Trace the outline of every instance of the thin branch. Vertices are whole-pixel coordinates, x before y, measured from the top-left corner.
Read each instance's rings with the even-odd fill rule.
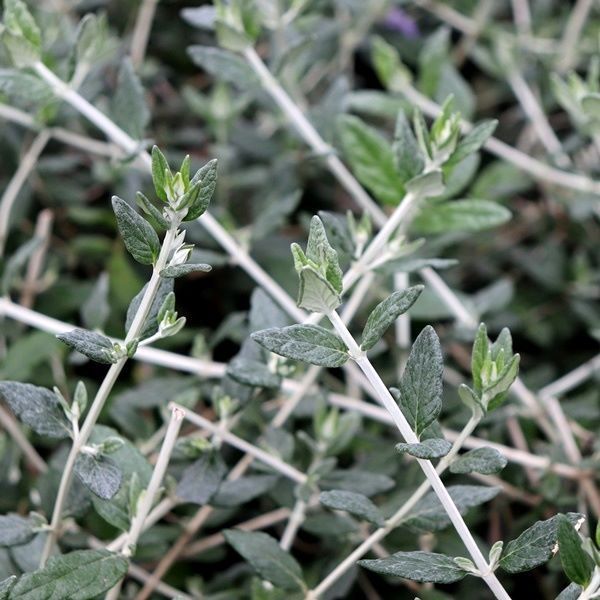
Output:
[[[561,57],[557,65],[558,71],[565,72],[572,68],[579,46],[580,36],[588,15],[594,3],[594,0],[578,0],[573,8],[570,12],[570,16],[561,41],[559,56]]]
[[[38,292],[39,284],[38,280],[41,274],[49,244],[52,224],[54,219],[53,212],[49,209],[44,209],[38,214],[34,235],[36,239],[40,240],[40,244],[34,251],[29,260],[22,288],[20,300],[20,305],[30,308],[33,306],[34,300]]]
[[[142,0],[137,16],[131,41],[130,51],[131,63],[137,71],[143,62],[147,47],[150,33],[155,13],[158,0]]]

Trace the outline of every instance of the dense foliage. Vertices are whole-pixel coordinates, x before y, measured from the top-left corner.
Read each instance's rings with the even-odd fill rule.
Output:
[[[600,596],[600,492],[598,488],[600,289],[600,12],[591,1],[398,1],[219,0],[199,7],[173,1],[4,0],[0,39],[0,179],[0,542],[0,600],[193,598],[254,600],[360,598],[591,598]]]

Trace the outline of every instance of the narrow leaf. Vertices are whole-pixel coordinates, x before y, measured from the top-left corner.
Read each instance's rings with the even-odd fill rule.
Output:
[[[414,303],[420,295],[423,289],[422,285],[414,286],[402,291],[397,291],[393,293],[373,310],[369,316],[363,331],[362,336],[361,349],[366,350],[371,349],[400,315],[405,313]]]
[[[118,354],[115,352],[113,342],[108,338],[98,333],[82,329],[75,329],[66,333],[57,335],[58,339],[73,349],[98,363],[109,364],[118,362],[119,358]]]
[[[558,539],[560,558],[563,569],[570,581],[585,587],[588,585],[595,566],[594,562],[588,553],[583,550],[581,538],[571,523],[565,516],[559,519],[558,534]]]
[[[320,493],[319,500],[323,505],[331,509],[345,511],[359,518],[367,521],[381,527],[385,524],[383,516],[379,510],[371,500],[362,494],[341,490],[333,490]]]
[[[112,203],[116,218],[118,227],[124,242],[127,249],[135,259],[142,264],[153,264],[158,256],[160,249],[160,243],[157,234],[151,225],[123,200],[117,196],[113,196]]]
[[[198,264],[185,264],[167,267],[160,272],[161,277],[166,278],[175,278],[186,275],[192,273],[199,272],[203,272],[205,273],[211,271],[212,267],[207,264],[200,263]]]

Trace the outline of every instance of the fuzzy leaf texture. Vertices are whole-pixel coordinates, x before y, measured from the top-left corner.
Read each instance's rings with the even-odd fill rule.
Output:
[[[116,124],[137,140],[143,140],[145,130],[150,118],[150,114],[145,101],[144,90],[129,58],[124,58],[121,63],[117,81],[116,89],[111,101],[110,112]]]
[[[321,492],[319,499],[321,504],[331,509],[345,511],[361,519],[374,524],[379,527],[384,526],[384,520],[383,516],[379,510],[371,500],[362,494],[343,490],[334,490]]]
[[[488,475],[500,472],[507,465],[507,460],[498,450],[488,447],[484,447],[471,450],[458,457],[450,466],[451,473],[463,474],[475,472]]]
[[[54,393],[45,388],[18,382],[6,381],[0,383],[0,396],[8,405],[14,414],[26,425],[42,436],[60,439],[69,437],[71,433],[71,425],[66,417],[57,397]]]
[[[45,568],[22,575],[9,593],[9,600],[89,600],[93,599],[113,587],[127,573],[129,562],[122,555],[104,550],[79,550],[63,555],[50,558]]]
[[[196,461],[184,470],[180,481],[177,486],[177,496],[186,501],[201,505],[208,503],[214,494],[217,492],[226,473],[226,466],[218,452],[211,450],[206,452]]]
[[[103,456],[99,456],[95,457],[85,453],[81,453],[77,457],[74,467],[74,473],[83,484],[98,497],[105,500],[110,500],[118,491],[121,485],[122,478],[122,474],[116,463],[110,458]]]
[[[437,553],[417,551],[415,552],[398,552],[386,558],[371,560],[359,560],[358,564],[367,569],[383,575],[390,575],[404,578],[419,582],[426,582],[444,584],[453,583],[464,578],[467,573],[458,566],[451,557]]]
[[[385,300],[380,303],[370,314],[362,334],[361,348],[366,351],[370,350],[379,340],[385,332],[396,320],[401,315],[408,311],[408,310],[418,298],[424,289],[422,285],[414,286],[402,291],[397,291],[393,293]]]
[[[154,264],[160,252],[160,242],[156,233],[152,226],[122,199],[113,195],[112,203],[120,233],[127,249],[134,258],[136,260],[142,264]]]
[[[95,332],[82,329],[75,329],[66,333],[57,335],[57,338],[71,348],[98,363],[109,364],[118,362],[119,358],[114,351],[113,342],[107,337]]]
[[[448,454],[453,445],[446,440],[431,438],[425,440],[421,443],[416,444],[404,443],[398,443],[395,447],[397,452],[410,454],[412,456],[417,458],[430,460],[433,459],[440,458]]]
[[[518,573],[530,570],[544,563],[552,556],[553,550],[558,540],[558,530],[561,519],[566,515],[559,514],[544,521],[538,521],[522,533],[519,537],[505,545],[499,564],[506,571],[510,573]],[[566,517],[570,523],[574,524],[583,516],[578,513],[567,513]]]
[[[394,394],[411,426],[418,437],[437,419],[442,407],[442,387],[443,359],[439,339],[432,326],[426,326],[414,342],[409,355],[404,373],[400,382],[398,390],[394,390]]]
[[[35,527],[31,519],[14,514],[0,516],[0,546],[7,547],[18,545],[25,544],[32,540],[36,533]]]
[[[291,591],[304,590],[303,577],[301,567],[290,554],[281,549],[277,541],[267,534],[260,532],[248,532],[237,530],[225,530],[223,533],[227,541],[254,569],[259,575],[277,587]]]
[[[339,337],[325,328],[315,325],[294,325],[282,328],[272,328],[251,334],[252,339],[265,348],[270,351],[290,359],[298,360],[319,366],[332,368],[342,366],[349,358],[347,348]]]

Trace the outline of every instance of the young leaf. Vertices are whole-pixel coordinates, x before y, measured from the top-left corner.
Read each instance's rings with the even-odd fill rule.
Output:
[[[185,501],[203,505],[209,502],[212,497],[217,491],[226,473],[226,467],[219,453],[214,451],[207,451],[198,460],[184,470],[182,477],[177,486],[177,496]]]
[[[407,182],[423,172],[424,167],[424,160],[405,113],[402,109],[398,114],[395,131],[393,150],[395,154],[396,166],[398,172],[403,181]]]
[[[46,600],[52,598],[62,598],[72,600],[90,600],[111,589],[127,572],[129,564],[128,560],[120,554],[115,553],[105,550],[80,550],[50,558],[45,568],[22,575],[10,593],[10,600]]]
[[[489,399],[488,406],[488,410],[493,410],[502,404],[509,388],[518,376],[520,360],[520,355],[516,354],[511,359],[498,376],[498,377],[489,387],[485,388],[484,392]]]
[[[473,345],[471,360],[471,371],[475,389],[476,391],[481,393],[483,389],[482,372],[486,368],[491,356],[490,344],[488,338],[487,329],[485,324],[481,323],[477,331]]]
[[[282,378],[268,369],[267,365],[255,360],[238,357],[231,361],[227,368],[227,374],[240,384],[258,387],[275,388],[279,387]]]
[[[419,437],[428,426],[436,420],[441,410],[443,362],[439,339],[432,326],[427,326],[422,331],[413,344],[397,394],[397,398],[412,428]]]
[[[173,291],[174,285],[172,278],[162,278],[155,298],[152,304],[143,330],[139,337],[140,339],[144,339],[152,335],[158,331],[158,325],[157,320],[158,314],[167,296]],[[137,312],[142,299],[147,288],[147,283],[132,300],[127,310],[125,330],[129,330]]]
[[[332,368],[341,366],[350,358],[346,347],[341,339],[333,333],[317,325],[293,325],[282,328],[273,328],[253,333],[251,336],[253,340],[270,351],[285,357],[310,363],[315,365]]]
[[[487,140],[493,133],[497,127],[498,121],[494,119],[490,119],[477,124],[472,130],[459,140],[456,148],[445,165],[445,167],[456,165],[468,156],[478,151]]]
[[[393,293],[373,310],[369,316],[363,331],[362,336],[361,348],[366,351],[371,349],[400,315],[405,313],[414,303],[417,300],[423,289],[422,285],[414,286],[402,291],[397,291]]]
[[[77,457],[74,467],[74,473],[84,485],[100,498],[106,500],[110,500],[118,491],[121,485],[122,477],[121,471],[115,462],[110,458],[103,456],[92,456],[86,453],[80,453]]]
[[[169,228],[169,223],[160,210],[152,204],[148,198],[143,193],[138,191],[136,194],[136,203],[148,216],[149,221],[155,229],[161,229],[165,230]]]
[[[538,521],[514,540],[510,541],[505,547],[499,565],[506,571],[510,573],[518,573],[530,570],[544,563],[551,557],[558,538],[558,528],[561,520],[565,515],[559,514],[544,521]],[[583,516],[578,513],[567,513],[566,517],[571,524],[576,522]]]
[[[171,266],[167,267],[160,272],[161,277],[166,278],[175,278],[196,272],[203,272],[205,273],[211,271],[212,267],[207,264],[200,263],[198,264],[186,264]]]
[[[108,338],[98,333],[81,329],[74,329],[74,330],[55,336],[63,343],[96,362],[106,364],[117,363],[120,357],[114,348],[113,342]]]
[[[500,204],[491,201],[466,199],[464,200],[454,200],[440,204],[431,204],[424,206],[420,213],[413,219],[412,228],[420,234],[438,234],[452,232],[477,232],[496,227],[505,223],[512,217],[510,211]]]
[[[151,225],[123,200],[117,196],[113,196],[112,200],[112,204],[116,217],[118,227],[124,242],[127,249],[135,259],[142,264],[153,264],[156,260],[160,251],[160,243],[157,234]]]
[[[56,394],[45,388],[17,382],[6,381],[0,383],[0,396],[8,405],[14,414],[26,425],[30,427],[37,433],[44,436],[61,439],[71,436],[71,425],[64,413]]]
[[[145,130],[150,118],[150,114],[146,104],[143,88],[128,57],[121,61],[116,88],[111,101],[110,112],[116,124],[137,140],[143,140]]]
[[[223,534],[228,543],[250,564],[259,575],[277,587],[292,591],[297,591],[305,589],[301,567],[291,555],[281,549],[277,541],[267,534],[260,532],[248,532],[237,530],[225,530]]]
[[[417,551],[415,552],[398,552],[386,558],[371,560],[359,560],[357,564],[363,567],[380,574],[401,577],[419,582],[427,582],[445,584],[460,581],[468,574],[458,566],[451,557],[437,553]]]
[[[42,41],[40,29],[28,9],[26,4],[21,0],[4,0],[3,30],[0,35],[15,65],[19,68],[27,67],[40,58]]]
[[[383,526],[385,522],[383,516],[379,510],[371,500],[362,494],[341,490],[334,490],[321,492],[319,500],[323,505],[331,509],[345,511],[359,518],[367,521],[379,527]]]
[[[498,450],[488,447],[484,447],[471,450],[458,457],[450,466],[450,472],[460,474],[468,473],[495,474],[502,470],[507,465],[507,460]]]
[[[342,285],[343,274],[339,264],[337,253],[329,242],[324,226],[321,220],[318,216],[313,216],[311,220],[308,240],[306,250],[306,258],[319,267],[328,282],[338,294],[342,294]]]
[[[401,177],[396,168],[396,158],[388,141],[374,129],[368,126],[358,118],[350,115],[343,115],[338,122],[341,145],[354,173],[361,183],[370,189],[378,200],[386,204],[395,205],[399,204],[404,194],[404,186],[405,180]]]
[[[167,188],[167,177],[171,178],[171,173],[168,162],[158,146],[154,145],[151,154],[152,158],[151,167],[153,184],[157,195],[162,201],[167,202],[166,186]]]
[[[0,516],[0,546],[7,547],[24,544],[32,540],[36,533],[35,526],[31,519],[15,514]]]
[[[327,279],[312,266],[308,265],[300,268],[298,272],[300,282],[297,303],[299,307],[315,312],[326,312],[330,310],[335,310],[341,303],[340,293],[335,289]],[[296,246],[292,244],[292,253],[296,252]]]
[[[196,191],[195,198],[189,207],[188,212],[183,221],[190,221],[198,218],[207,210],[216,186],[217,176],[217,160],[213,159],[197,171],[193,178],[191,179],[190,184]]]
[[[451,443],[444,439],[439,439],[431,438],[417,444],[401,443],[396,444],[395,449],[401,453],[406,453],[417,458],[430,460],[433,459],[440,458],[448,454],[448,453],[452,447]]]
[[[558,539],[560,558],[563,569],[570,581],[585,587],[588,585],[595,566],[594,562],[588,553],[583,550],[581,538],[569,520],[565,517],[559,518],[558,533]]]

